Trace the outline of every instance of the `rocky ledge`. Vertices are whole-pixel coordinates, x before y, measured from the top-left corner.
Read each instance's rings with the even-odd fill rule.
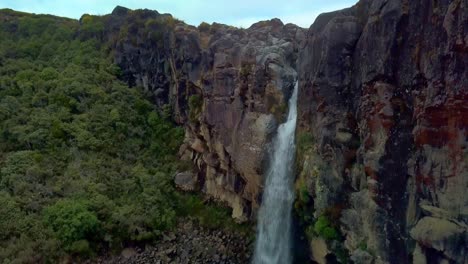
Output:
[[[137,248],[125,248],[119,256],[99,259],[95,263],[108,264],[135,264],[146,263],[164,264],[168,263],[175,264],[198,263],[229,264],[241,264],[248,263],[252,253],[250,239],[238,232],[233,232],[222,230],[213,230],[204,228],[190,220],[180,222],[177,228],[172,232],[164,234],[162,239],[153,245],[148,245],[145,249]]]
[[[299,190],[311,196],[303,200],[302,212],[310,218],[311,211],[316,218],[328,219],[319,223],[330,223],[342,236],[331,236],[335,233],[322,233],[328,240],[328,249],[311,244],[313,258],[320,263],[324,263],[321,251],[335,256],[344,255],[333,245],[337,240],[344,245],[355,263],[468,263],[468,161],[468,69],[468,4],[467,0],[439,1],[387,0],[361,0],[354,7],[320,15],[308,31],[306,43],[299,56],[298,65],[299,78],[298,129],[301,146]]]
[[[109,42],[115,61],[122,69],[121,78],[132,86],[139,86],[147,91],[161,111],[170,113],[175,121],[185,127],[185,140],[179,156],[194,165],[196,172],[182,172],[175,177],[176,184],[183,190],[198,191],[223,202],[233,208],[233,217],[241,221],[253,219],[260,204],[270,139],[287,111],[287,101],[295,81],[299,80],[297,155],[298,168],[296,212],[309,239],[313,261],[326,264],[331,259],[344,263],[350,261],[357,263],[425,263],[432,259],[434,263],[468,263],[468,226],[468,161],[468,106],[468,23],[467,0],[410,1],[406,0],[361,0],[351,8],[320,15],[308,31],[276,19],[259,22],[244,30],[220,24],[192,26],[155,11],[118,8],[110,15],[104,17],[105,32],[100,37]]]
[[[253,219],[260,203],[263,184],[263,176],[269,143],[278,123],[285,117],[288,100],[297,78],[296,61],[300,44],[305,38],[305,30],[293,24],[285,24],[279,19],[257,22],[246,30],[216,23],[210,24],[203,23],[197,27],[188,25],[168,15],[149,10],[133,10],[117,7],[112,14],[102,18],[105,26],[104,40],[110,43],[115,61],[122,70],[121,78],[131,86],[140,86],[153,98],[155,105],[170,112],[174,120],[185,127],[186,137],[180,152],[182,158],[196,165],[196,189],[233,207],[233,217],[241,221]]]

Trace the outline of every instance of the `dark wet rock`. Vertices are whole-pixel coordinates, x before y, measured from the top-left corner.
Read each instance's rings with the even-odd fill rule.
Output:
[[[135,249],[131,248],[126,248],[122,250],[121,255],[123,259],[128,259],[133,257],[138,253]]]
[[[240,221],[252,220],[260,203],[269,143],[279,123],[285,118],[287,101],[295,81],[299,77],[298,136],[309,135],[310,140],[298,157],[298,180],[312,198],[306,212],[310,218],[328,214],[344,237],[342,243],[355,262],[372,263],[421,263],[430,259],[435,263],[466,261],[466,252],[458,247],[466,245],[468,218],[468,170],[467,166],[468,96],[468,3],[464,0],[417,1],[401,0],[361,0],[354,7],[320,15],[307,31],[276,19],[256,23],[246,30],[215,23],[197,28],[176,20],[169,15],[147,10],[133,11],[118,7],[106,20],[104,39],[110,43],[115,62],[122,68],[121,78],[132,86],[141,86],[161,110],[170,108],[174,120],[185,127],[185,141],[179,151],[181,158],[194,164],[195,174],[180,173],[175,176],[176,183],[181,189],[192,190],[199,189],[207,195],[225,202],[233,208],[233,216]],[[204,248],[195,246],[189,251],[176,250],[176,261],[183,261],[182,255],[206,256]],[[335,258],[329,244],[325,249],[322,242],[317,259]],[[185,234],[184,241],[203,241],[201,229]],[[432,222],[448,227],[445,231],[427,229]],[[232,245],[229,235],[221,238],[226,248]],[[231,258],[227,253],[216,253],[222,260]]]
[[[310,149],[302,157],[300,176],[312,196],[315,216],[339,210],[341,231],[345,234],[344,244],[351,254],[351,259],[368,262],[369,255],[358,249],[364,245],[375,263],[410,263],[412,259],[421,263],[429,259],[435,263],[466,263],[466,240],[468,217],[468,196],[464,194],[468,188],[467,148],[468,112],[468,2],[461,0],[451,1],[361,0],[354,7],[320,15],[308,31],[306,43],[298,57],[298,68],[300,88],[298,106],[298,134],[309,133],[314,140]]]
[[[196,191],[198,187],[198,181],[197,177],[194,173],[187,171],[189,172],[184,172],[176,174],[175,177],[174,181],[177,187],[185,191]]]
[[[422,245],[427,248],[432,248],[444,253],[448,258],[457,262],[458,263],[464,263],[468,262],[468,234],[465,226],[443,219],[432,217],[423,217],[410,232],[412,238],[419,242]]]
[[[171,107],[173,120],[186,127],[186,139],[180,156],[185,160],[191,160],[197,169],[198,179],[205,194],[225,202],[234,209],[232,215],[240,221],[251,220],[259,206],[258,200],[262,191],[262,177],[265,166],[268,144],[277,125],[286,116],[287,102],[297,77],[296,60],[300,44],[305,38],[305,30],[291,24],[284,25],[279,19],[258,22],[247,29],[240,29],[216,23],[199,29],[176,20],[170,16],[147,10],[131,11],[118,7],[106,19],[106,35],[112,47],[115,61],[122,69],[121,78],[132,86],[141,86],[153,99],[155,104],[161,108]]]
[[[163,239],[156,241],[154,245],[147,245],[145,249],[125,249],[124,251],[132,252],[132,254],[108,258],[101,258],[96,261],[99,263],[113,264],[128,263],[134,264],[139,263],[156,263],[165,264],[172,263],[176,264],[197,263],[212,263],[243,264],[249,262],[251,253],[251,246],[248,241],[247,237],[240,234],[221,230],[213,231],[201,228],[195,223],[187,219],[180,223],[174,232],[168,233],[163,235]],[[229,236],[229,240],[225,240],[219,239],[225,236]]]
[[[111,14],[114,16],[123,16],[127,15],[130,10],[130,9],[120,6],[116,6],[112,12]]]

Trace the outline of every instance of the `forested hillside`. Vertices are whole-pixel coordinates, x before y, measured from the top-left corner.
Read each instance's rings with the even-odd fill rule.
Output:
[[[165,230],[170,229],[176,224],[177,218],[189,214],[207,225],[219,225],[229,214],[223,210],[202,206],[198,197],[179,194],[173,189],[172,176],[182,166],[176,155],[183,138],[183,129],[174,125],[170,119],[169,108],[158,112],[138,87],[130,88],[118,79],[120,69],[112,63],[107,46],[92,33],[99,28],[81,26],[76,20],[40,15],[33,15],[0,9],[0,263],[23,263],[52,262],[68,254],[80,259],[119,249],[135,243],[153,241]]]
[[[352,7],[318,16],[308,30],[274,19],[255,23],[246,29],[215,23],[191,26],[167,14],[148,9],[132,10],[118,6],[110,14],[102,16],[84,15],[78,20],[0,10],[0,263],[219,263],[249,263],[253,248],[250,237],[256,235],[250,224],[239,226],[231,218],[247,223],[264,218],[268,227],[279,218],[258,216],[264,209],[271,213],[282,206],[265,207],[265,193],[274,192],[281,201],[292,203],[291,243],[283,243],[294,259],[288,263],[468,263],[468,118],[468,16],[466,0],[425,1],[393,0],[380,1],[360,0]],[[272,161],[279,125],[287,119],[289,102],[297,83],[297,133],[288,134],[287,141],[296,145],[294,168],[285,177],[294,177],[294,194],[278,195],[278,190],[267,186],[272,165],[288,165],[288,160]],[[263,254],[269,264],[279,249],[276,242]],[[287,225],[276,225],[269,238],[274,237]],[[220,201],[233,210],[213,206],[212,200]],[[193,192],[181,194],[176,187]],[[289,217],[289,210],[278,217]]]

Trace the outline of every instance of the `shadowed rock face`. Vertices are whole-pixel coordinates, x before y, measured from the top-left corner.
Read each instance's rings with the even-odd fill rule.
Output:
[[[425,263],[431,259],[437,264],[446,260],[456,263],[468,263],[468,194],[467,141],[468,127],[468,2],[464,0],[452,1],[362,0],[355,7],[319,16],[308,32],[306,43],[298,58],[299,87],[299,133],[311,133],[314,138],[313,146],[302,158],[304,168],[300,174],[314,200],[314,215],[319,216],[333,208],[340,208],[340,216],[336,219],[345,238],[344,243],[355,263]]]
[[[464,0],[411,1],[407,0],[361,0],[354,7],[320,15],[308,31],[275,19],[254,24],[248,29],[239,29],[220,24],[202,25],[197,28],[176,20],[169,15],[146,10],[131,11],[120,7],[105,18],[105,40],[111,44],[111,52],[122,70],[122,78],[131,85],[143,87],[161,109],[170,110],[175,121],[186,126],[186,140],[180,151],[181,158],[196,164],[197,174],[183,173],[178,175],[176,181],[182,188],[201,191],[210,196],[225,202],[234,209],[233,216],[242,221],[253,218],[260,203],[264,170],[270,139],[287,111],[286,105],[295,81],[299,78],[298,121],[298,138],[313,138],[298,146],[298,186],[303,186],[311,198],[301,215],[318,217],[324,214],[344,236],[332,242],[317,238],[311,239],[312,258],[320,263],[339,258],[336,249],[345,248],[356,263],[467,263],[468,231],[468,170],[467,166],[468,88],[468,2]]]
[[[171,107],[174,120],[186,127],[186,139],[179,152],[182,158],[195,164],[198,171],[198,189],[210,196],[225,202],[233,208],[233,217],[243,221],[253,218],[260,202],[268,143],[278,124],[284,119],[287,112],[287,101],[292,91],[297,75],[295,68],[299,43],[305,39],[305,30],[291,24],[285,25],[278,19],[256,23],[248,29],[240,29],[220,24],[202,25],[197,28],[173,19],[170,15],[163,15],[153,11],[143,10],[131,11],[124,8],[117,8],[106,18],[107,38],[111,43],[113,54],[118,65],[123,69],[122,76],[130,85],[141,86],[154,98],[154,102],[161,108]]]

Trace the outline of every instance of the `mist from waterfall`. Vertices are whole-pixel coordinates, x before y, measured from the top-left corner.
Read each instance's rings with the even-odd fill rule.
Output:
[[[259,213],[257,228],[258,231],[253,261],[254,264],[288,264],[292,262],[291,246],[292,238],[291,230],[292,214],[292,206],[294,198],[293,179],[293,168],[295,153],[295,136],[297,113],[297,103],[298,83],[296,82],[293,93],[289,101],[289,111],[287,121],[279,126],[273,142],[273,151],[271,158],[264,189],[262,203]]]

